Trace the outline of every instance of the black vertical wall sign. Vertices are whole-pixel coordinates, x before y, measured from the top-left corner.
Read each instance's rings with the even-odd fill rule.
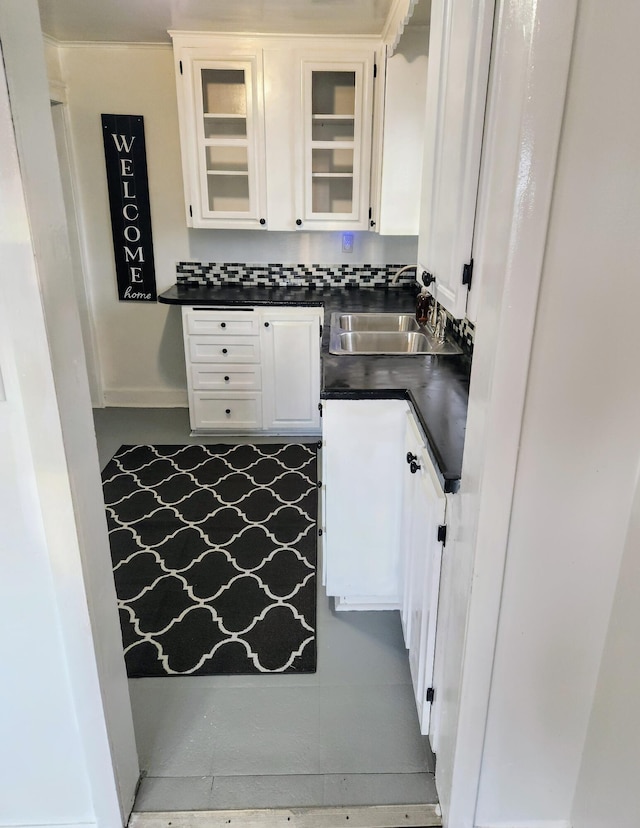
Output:
[[[156,289],[143,117],[132,115],[120,115],[102,114],[102,122],[106,167],[119,300],[124,301],[156,301],[157,294]]]

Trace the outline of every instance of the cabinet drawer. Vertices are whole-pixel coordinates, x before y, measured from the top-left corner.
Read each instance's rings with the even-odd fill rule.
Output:
[[[217,363],[221,362],[236,363],[260,363],[260,337],[224,336],[188,336],[188,343],[190,363]]]
[[[262,417],[261,408],[261,396],[260,392],[252,393],[220,393],[194,392],[193,396],[194,414],[194,428],[199,429],[260,429]]]
[[[230,311],[190,310],[185,312],[185,327],[188,334],[227,334],[245,336],[257,336],[259,332],[259,323],[258,314],[253,311]]]
[[[196,364],[191,367],[191,374],[192,388],[196,390],[223,391],[227,390],[242,391],[261,390],[261,372],[259,366],[248,364],[225,365],[216,363],[214,364]]]

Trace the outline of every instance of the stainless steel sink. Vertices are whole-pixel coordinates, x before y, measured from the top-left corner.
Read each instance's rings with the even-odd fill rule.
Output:
[[[369,331],[367,332],[347,332],[339,334],[339,346],[341,350],[350,353],[367,353],[371,354],[384,353],[390,354],[419,353],[428,353],[431,343],[430,339],[426,334],[417,332],[379,332]]]
[[[341,330],[346,331],[391,332],[420,331],[421,327],[413,316],[409,314],[377,313],[362,313],[358,314],[346,314],[338,315],[338,325]]]
[[[333,313],[331,319],[330,344],[329,350],[331,354],[346,355],[364,354],[399,355],[437,354],[446,355],[461,353],[461,348],[447,340],[441,342],[425,327],[418,324],[414,317],[409,314],[359,313],[349,314]]]

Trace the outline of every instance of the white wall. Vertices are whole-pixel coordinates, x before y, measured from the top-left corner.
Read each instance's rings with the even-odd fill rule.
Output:
[[[638,631],[640,627],[640,479],[637,479],[632,513],[600,670],[573,807],[571,823],[574,828],[636,828],[640,823],[640,788],[637,777],[640,764],[640,716],[637,708],[640,695],[640,660],[638,656]]]
[[[2,743],[2,748],[28,753],[32,766],[22,779],[10,753],[1,780],[11,786],[2,801],[16,806],[4,818],[22,823],[94,822],[106,828],[121,824],[131,807],[139,773],[121,644],[81,331],[75,298],[61,183],[58,170],[43,49],[36,0],[14,0],[0,4],[0,33],[19,163],[8,169],[3,218],[2,289],[5,345],[3,370],[8,371],[7,396],[14,413],[13,448],[21,464],[2,466],[3,482],[20,493],[23,511],[9,517],[16,523],[8,550],[19,565],[3,568],[3,587],[13,596],[14,614],[1,629],[18,628],[23,659],[33,665],[30,669],[18,664],[1,686],[2,708],[10,713],[18,742]],[[8,114],[2,141],[10,158],[14,140]],[[46,579],[49,595],[29,594],[28,583]],[[67,688],[66,711],[56,701],[56,684]],[[37,716],[27,707],[23,718],[21,702],[38,700]],[[61,806],[50,788],[59,785]],[[59,639],[48,653],[49,637]]]
[[[174,284],[177,260],[309,263],[401,263],[415,261],[415,239],[411,237],[382,237],[369,233],[355,234],[353,254],[342,254],[340,233],[276,233],[270,232],[188,230],[185,225],[175,82],[171,47],[94,45],[61,47],[61,61],[68,95],[72,142],[78,176],[78,195],[86,249],[86,276],[92,305],[106,405],[186,405],[186,383],[178,309],[147,303],[120,303],[117,298],[100,114],[104,113],[139,114],[144,116],[157,287],[160,292]]]
[[[549,824],[569,820],[605,637],[631,512],[640,453],[637,315],[640,293],[637,265],[640,255],[640,116],[633,105],[640,68],[635,35],[640,24],[640,10],[634,0],[622,0],[613,7],[598,0],[581,0],[533,346],[514,496],[477,815],[477,825]],[[586,758],[580,807],[585,803],[584,782],[594,779],[593,756]],[[591,751],[602,724],[594,714]],[[625,708],[637,723],[636,706]],[[597,825],[619,824],[611,816]]]

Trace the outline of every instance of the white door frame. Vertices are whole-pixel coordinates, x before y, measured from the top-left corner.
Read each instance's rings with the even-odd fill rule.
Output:
[[[68,105],[66,99],[66,88],[59,85],[49,83],[50,99],[52,107],[52,116],[65,205],[75,291],[80,317],[92,405],[96,407],[104,407],[103,381],[94,318],[90,283],[86,275],[88,271],[86,250],[83,242],[86,237],[80,225],[80,215],[77,208],[78,200],[76,183],[77,177],[75,158],[69,125]]]
[[[571,58],[577,1],[533,0],[511,3],[501,0],[497,3],[474,252],[474,276],[478,305],[476,334],[460,494],[452,498],[451,539],[445,554],[435,686],[440,702],[440,739],[436,776],[445,825],[451,828],[474,828],[481,771],[514,485],[537,306]]]
[[[80,736],[95,825],[110,828],[126,822],[132,807],[139,771],[109,550],[103,497],[80,324],[72,281],[65,214],[55,146],[37,1],[0,3],[0,39],[3,61],[0,68],[1,144],[6,167],[0,197],[5,219],[1,238],[0,297],[10,311],[3,333],[12,347],[6,349],[8,368],[16,379],[11,390],[22,412],[32,462],[14,483],[24,486],[23,476],[32,479],[44,541],[44,566],[48,566],[64,656],[58,668],[69,680],[72,709]],[[39,752],[40,733],[27,734],[35,754]],[[46,706],[46,682],[43,678],[41,693]],[[27,613],[20,623],[29,626]],[[26,585],[14,584],[18,593]]]

